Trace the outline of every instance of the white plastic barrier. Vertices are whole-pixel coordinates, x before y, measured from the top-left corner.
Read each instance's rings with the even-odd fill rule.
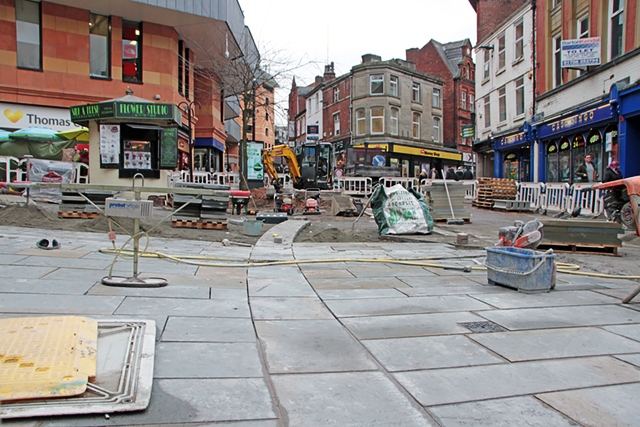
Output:
[[[544,193],[541,199],[541,207],[544,212],[550,210],[562,212],[567,212],[568,203],[570,198],[570,187],[568,183],[546,183],[544,186]]]
[[[571,186],[571,198],[567,207],[569,212],[573,212],[579,206],[581,215],[598,216],[604,212],[604,191],[593,189],[593,186],[598,183],[576,183]]]
[[[403,177],[382,177],[378,180],[380,184],[388,188],[398,184],[402,185],[405,189],[414,188],[418,189],[419,182],[419,178]]]
[[[524,201],[529,203],[531,209],[536,210],[540,209],[542,206],[542,196],[545,185],[544,183],[534,182],[521,182],[517,184],[517,190],[516,201]]]
[[[462,182],[464,186],[467,186],[465,193],[465,200],[469,200],[473,201],[477,198],[478,186],[478,181],[476,180],[463,180]]]
[[[217,173],[212,174],[211,179],[211,183],[213,184],[229,186],[232,190],[239,189],[240,177],[239,173],[233,172],[223,172]]]
[[[433,179],[423,179],[419,181],[419,188],[416,189],[425,197],[429,196],[428,195],[429,189],[430,189],[433,183]]]
[[[73,171],[72,182],[78,184],[85,184],[89,183],[89,168],[85,163],[73,162]]]
[[[5,170],[5,177],[4,182],[22,181],[18,178],[22,176],[21,171],[18,167],[20,161],[18,158],[11,156],[0,156],[0,164],[2,164]]]
[[[339,181],[343,194],[357,196],[369,196],[372,194],[373,184],[372,179],[367,177],[342,177]]]

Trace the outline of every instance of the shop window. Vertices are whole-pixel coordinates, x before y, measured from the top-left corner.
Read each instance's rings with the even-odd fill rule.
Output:
[[[121,165],[119,171],[119,178],[130,178],[139,173],[148,178],[160,178],[158,159],[161,129],[151,126],[126,125],[122,126],[121,143]]]
[[[371,134],[384,134],[384,107],[371,107]]]
[[[610,14],[609,41],[610,39],[609,52],[609,60],[612,60],[622,55],[624,50],[623,40],[624,38],[624,0],[610,0],[610,4],[611,6],[609,10]]]
[[[603,177],[604,169],[608,163],[605,163],[603,153],[603,142],[602,137],[599,131],[595,129],[591,129],[588,134],[586,144],[586,154],[591,155],[592,161],[596,170],[598,176],[601,180]]]
[[[122,80],[125,82],[138,83],[142,83],[142,32],[140,23],[127,21],[123,21],[122,42]]]
[[[604,148],[606,155],[607,160],[606,164],[608,165],[611,161],[616,160],[620,160],[619,156],[618,147],[618,134],[616,125],[609,125],[605,130],[605,134],[604,143],[605,147]]]
[[[101,77],[106,78],[110,77],[110,33],[111,25],[109,17],[91,13],[90,16],[89,29],[90,27],[90,73],[91,77]]]
[[[375,94],[383,94],[384,92],[384,76],[380,74],[381,75],[371,75],[370,78],[370,94],[374,95]]]
[[[556,142],[550,142],[547,146],[546,166],[545,181],[548,182],[559,182],[558,165],[558,146]]]
[[[571,145],[567,137],[563,137],[560,141],[558,149],[558,160],[560,176],[560,182],[567,182],[567,183],[571,181]]]
[[[573,178],[572,182],[581,182],[581,178],[576,176],[576,172],[579,166],[585,163],[586,147],[586,143],[584,138],[582,134],[575,134],[571,141],[572,168]]]
[[[514,151],[509,153],[505,154],[503,165],[503,177],[509,179],[518,180],[520,174],[518,156]]]
[[[356,135],[364,135],[365,133],[366,122],[365,117],[365,110],[363,109],[359,109],[357,110],[356,111]]]
[[[42,58],[41,27],[41,13],[39,1],[21,0],[16,0],[15,5],[16,32],[17,50],[17,67],[40,70]]]

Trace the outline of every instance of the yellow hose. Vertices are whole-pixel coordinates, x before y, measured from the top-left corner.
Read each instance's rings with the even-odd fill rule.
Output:
[[[162,258],[185,264],[206,267],[233,268],[261,267],[266,266],[293,265],[323,263],[358,262],[367,263],[388,263],[424,267],[438,268],[468,272],[473,271],[483,271],[487,268],[483,266],[462,266],[437,263],[404,260],[391,258],[367,258],[345,259],[341,258],[331,259],[276,261],[258,261],[242,260],[196,255],[183,255],[177,256],[156,252],[143,250],[139,252],[139,257],[156,258]],[[630,276],[614,275],[577,271],[581,269],[580,265],[556,262],[557,272],[561,273],[611,279],[640,279],[640,276]],[[120,256],[132,256],[133,252],[122,249],[113,249],[106,248],[100,249],[100,253],[114,253]],[[420,258],[426,260],[440,259],[440,257]],[[226,263],[205,262],[201,261],[223,261]]]

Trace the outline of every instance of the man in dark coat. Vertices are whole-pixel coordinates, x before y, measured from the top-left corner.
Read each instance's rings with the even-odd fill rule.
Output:
[[[472,180],[474,179],[473,174],[468,167],[466,167],[463,173],[463,180]]]

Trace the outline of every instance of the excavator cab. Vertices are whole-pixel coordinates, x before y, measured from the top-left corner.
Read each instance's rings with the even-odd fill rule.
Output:
[[[296,157],[300,167],[300,174],[303,182],[304,188],[311,188],[330,189],[332,186],[332,163],[333,157],[330,143],[318,142],[320,143],[306,143],[296,148]]]

